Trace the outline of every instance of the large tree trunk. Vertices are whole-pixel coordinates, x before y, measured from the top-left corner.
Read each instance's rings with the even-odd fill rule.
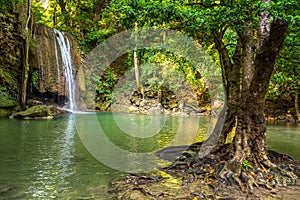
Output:
[[[264,116],[265,96],[271,75],[273,71],[277,56],[285,38],[287,29],[287,24],[281,20],[274,20],[270,28],[268,36],[260,43],[261,46],[256,51],[256,55],[254,63],[255,69],[251,83],[249,88],[243,96],[245,97],[241,103],[240,110],[238,116],[238,121],[236,133],[233,145],[234,145],[235,153],[231,161],[240,165],[241,165],[244,160],[248,160],[255,166],[260,166],[260,164],[270,167],[274,166],[269,160],[267,156],[265,147],[266,137],[266,124]]]

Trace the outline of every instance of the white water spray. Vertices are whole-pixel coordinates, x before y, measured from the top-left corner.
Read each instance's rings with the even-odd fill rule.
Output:
[[[64,34],[58,30],[54,29],[54,32],[60,48],[61,55],[63,67],[64,77],[66,78],[66,82],[68,91],[68,99],[69,97],[68,105],[68,109],[72,112],[76,111],[75,96],[76,98],[75,92],[75,88],[76,86],[73,73],[73,66],[72,62],[70,45],[69,41],[67,37],[64,37]]]

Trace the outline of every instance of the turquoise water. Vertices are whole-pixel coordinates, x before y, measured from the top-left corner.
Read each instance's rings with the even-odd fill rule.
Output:
[[[286,153],[290,155],[294,158],[298,160],[300,160],[300,124],[293,124],[285,123],[287,124],[269,125],[268,126],[267,143],[269,148],[274,149],[279,152]]]
[[[207,133],[209,120],[203,117],[184,117],[168,116],[157,120],[149,116],[103,113],[98,113],[97,116],[92,114],[72,115],[65,115],[53,120],[16,120],[0,119],[0,199],[106,199],[106,188],[110,179],[124,175],[124,173],[103,164],[93,157],[85,147],[80,138],[93,129],[97,132],[96,128],[85,124],[80,128],[76,123],[78,119],[86,122],[90,122],[96,119],[106,136],[114,145],[127,152],[144,153],[154,152],[169,145],[189,144],[194,141],[204,139]],[[300,125],[269,125],[269,132],[267,136],[268,146],[283,153],[288,153],[300,160]],[[109,158],[115,163],[122,164],[113,155]],[[101,150],[110,152],[109,148],[103,145]],[[156,133],[151,136],[151,132]]]

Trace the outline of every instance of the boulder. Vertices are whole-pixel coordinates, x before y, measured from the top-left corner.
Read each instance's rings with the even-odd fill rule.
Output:
[[[52,113],[51,112],[49,107],[45,105],[39,105],[28,108],[27,110],[18,112],[13,114],[8,118],[12,119],[52,119],[53,117]]]

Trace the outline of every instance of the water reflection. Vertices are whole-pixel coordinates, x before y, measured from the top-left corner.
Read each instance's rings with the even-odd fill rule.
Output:
[[[36,162],[37,165],[34,168],[35,173],[32,175],[31,180],[32,181],[26,193],[30,196],[34,198],[56,198],[64,196],[68,191],[71,187],[68,179],[71,175],[75,173],[74,167],[70,166],[73,162],[74,142],[74,135],[75,131],[74,116],[70,115],[66,118],[67,122],[62,125],[65,125],[61,127],[55,126],[56,132],[60,131],[64,133],[59,135],[56,139],[52,141],[45,141],[39,144],[37,150],[40,158],[39,162]]]
[[[192,144],[197,136],[197,131],[203,122],[201,119],[205,119],[205,123],[207,128],[207,118],[184,116],[163,116],[159,115],[155,116],[150,116],[136,115],[121,113],[101,113],[96,116],[92,115],[76,115],[76,128],[81,139],[81,140],[89,152],[98,160],[105,165],[117,170],[128,173],[141,172],[145,172],[150,171],[157,167],[157,157],[154,152],[168,146]],[[201,133],[205,135],[206,131]],[[153,137],[144,137],[150,135]]]
[[[275,125],[268,125],[267,140],[268,146],[270,149],[274,149],[280,152],[289,154],[290,155],[295,158],[295,159],[300,160],[300,131],[300,124],[279,124]]]

